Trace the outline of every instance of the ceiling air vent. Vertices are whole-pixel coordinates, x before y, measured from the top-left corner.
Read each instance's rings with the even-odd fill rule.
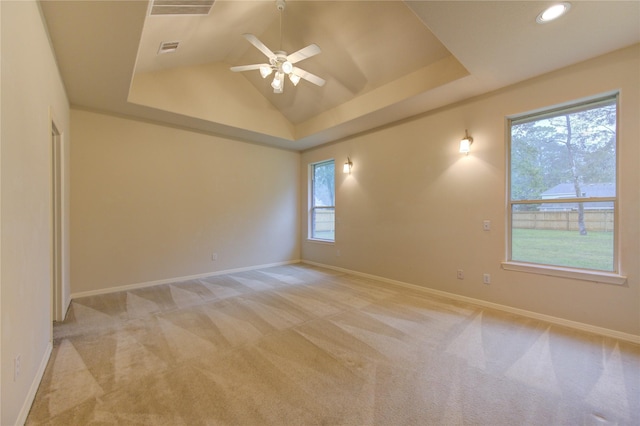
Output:
[[[158,50],[158,54],[161,54],[173,52],[177,50],[180,42],[178,41],[169,41],[167,42],[162,42]]]
[[[215,0],[154,0],[151,11],[151,15],[208,15],[212,7]]]

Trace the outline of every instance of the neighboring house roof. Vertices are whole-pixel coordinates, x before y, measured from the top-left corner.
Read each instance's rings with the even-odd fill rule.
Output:
[[[616,195],[616,188],[615,183],[595,183],[591,184],[579,184],[583,197],[612,197]],[[562,183],[551,188],[541,194],[541,199],[576,198],[575,188],[573,183]],[[578,203],[544,203],[540,206],[540,210],[550,211],[551,210],[576,210],[578,207]],[[584,203],[584,209],[613,209],[613,202],[588,202]]]
[[[615,196],[616,190],[615,183],[596,183],[592,184],[579,184],[584,197],[610,197]],[[541,194],[541,199],[551,199],[565,197],[575,197],[575,189],[573,183],[562,183],[551,188]]]

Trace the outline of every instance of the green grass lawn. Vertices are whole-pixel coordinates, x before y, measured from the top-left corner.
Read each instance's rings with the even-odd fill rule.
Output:
[[[613,232],[590,232],[585,236],[581,236],[578,231],[537,230],[533,229],[512,229],[512,260],[553,265],[609,271],[613,271]]]

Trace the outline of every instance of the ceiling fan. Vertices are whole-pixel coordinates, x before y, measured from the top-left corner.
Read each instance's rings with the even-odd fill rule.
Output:
[[[294,66],[296,63],[321,53],[320,49],[316,44],[312,44],[288,55],[285,51],[280,50],[272,51],[254,35],[246,33],[242,35],[268,58],[269,63],[255,64],[230,67],[231,71],[238,72],[253,70],[259,70],[262,77],[265,78],[274,72],[274,78],[271,84],[275,93],[283,93],[285,76],[286,74],[295,87],[299,83],[300,79],[306,80],[316,85],[321,86],[325,85],[325,80],[313,74]],[[276,0],[276,6],[280,13],[280,46],[282,43],[282,13],[285,8],[285,0]]]

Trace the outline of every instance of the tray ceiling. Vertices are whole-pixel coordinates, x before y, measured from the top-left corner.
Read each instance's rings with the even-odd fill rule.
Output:
[[[274,1],[214,1],[207,15],[152,14],[153,4],[146,1],[68,1],[48,0],[40,2],[71,103],[78,107],[131,116],[293,150],[302,150],[530,78],[640,41],[640,2],[575,1],[569,14],[559,21],[540,25],[534,19],[549,2],[527,1],[335,1],[289,0],[282,16],[282,49],[290,53],[315,42],[323,52],[300,63],[301,67],[327,80],[326,86],[318,87],[303,81],[296,87],[286,83],[283,94],[274,94],[269,79],[262,79],[257,71],[234,73],[228,67],[264,62],[264,56],[241,35],[251,32],[273,50],[280,50],[280,17]],[[162,42],[180,42],[175,52],[157,54]]]

